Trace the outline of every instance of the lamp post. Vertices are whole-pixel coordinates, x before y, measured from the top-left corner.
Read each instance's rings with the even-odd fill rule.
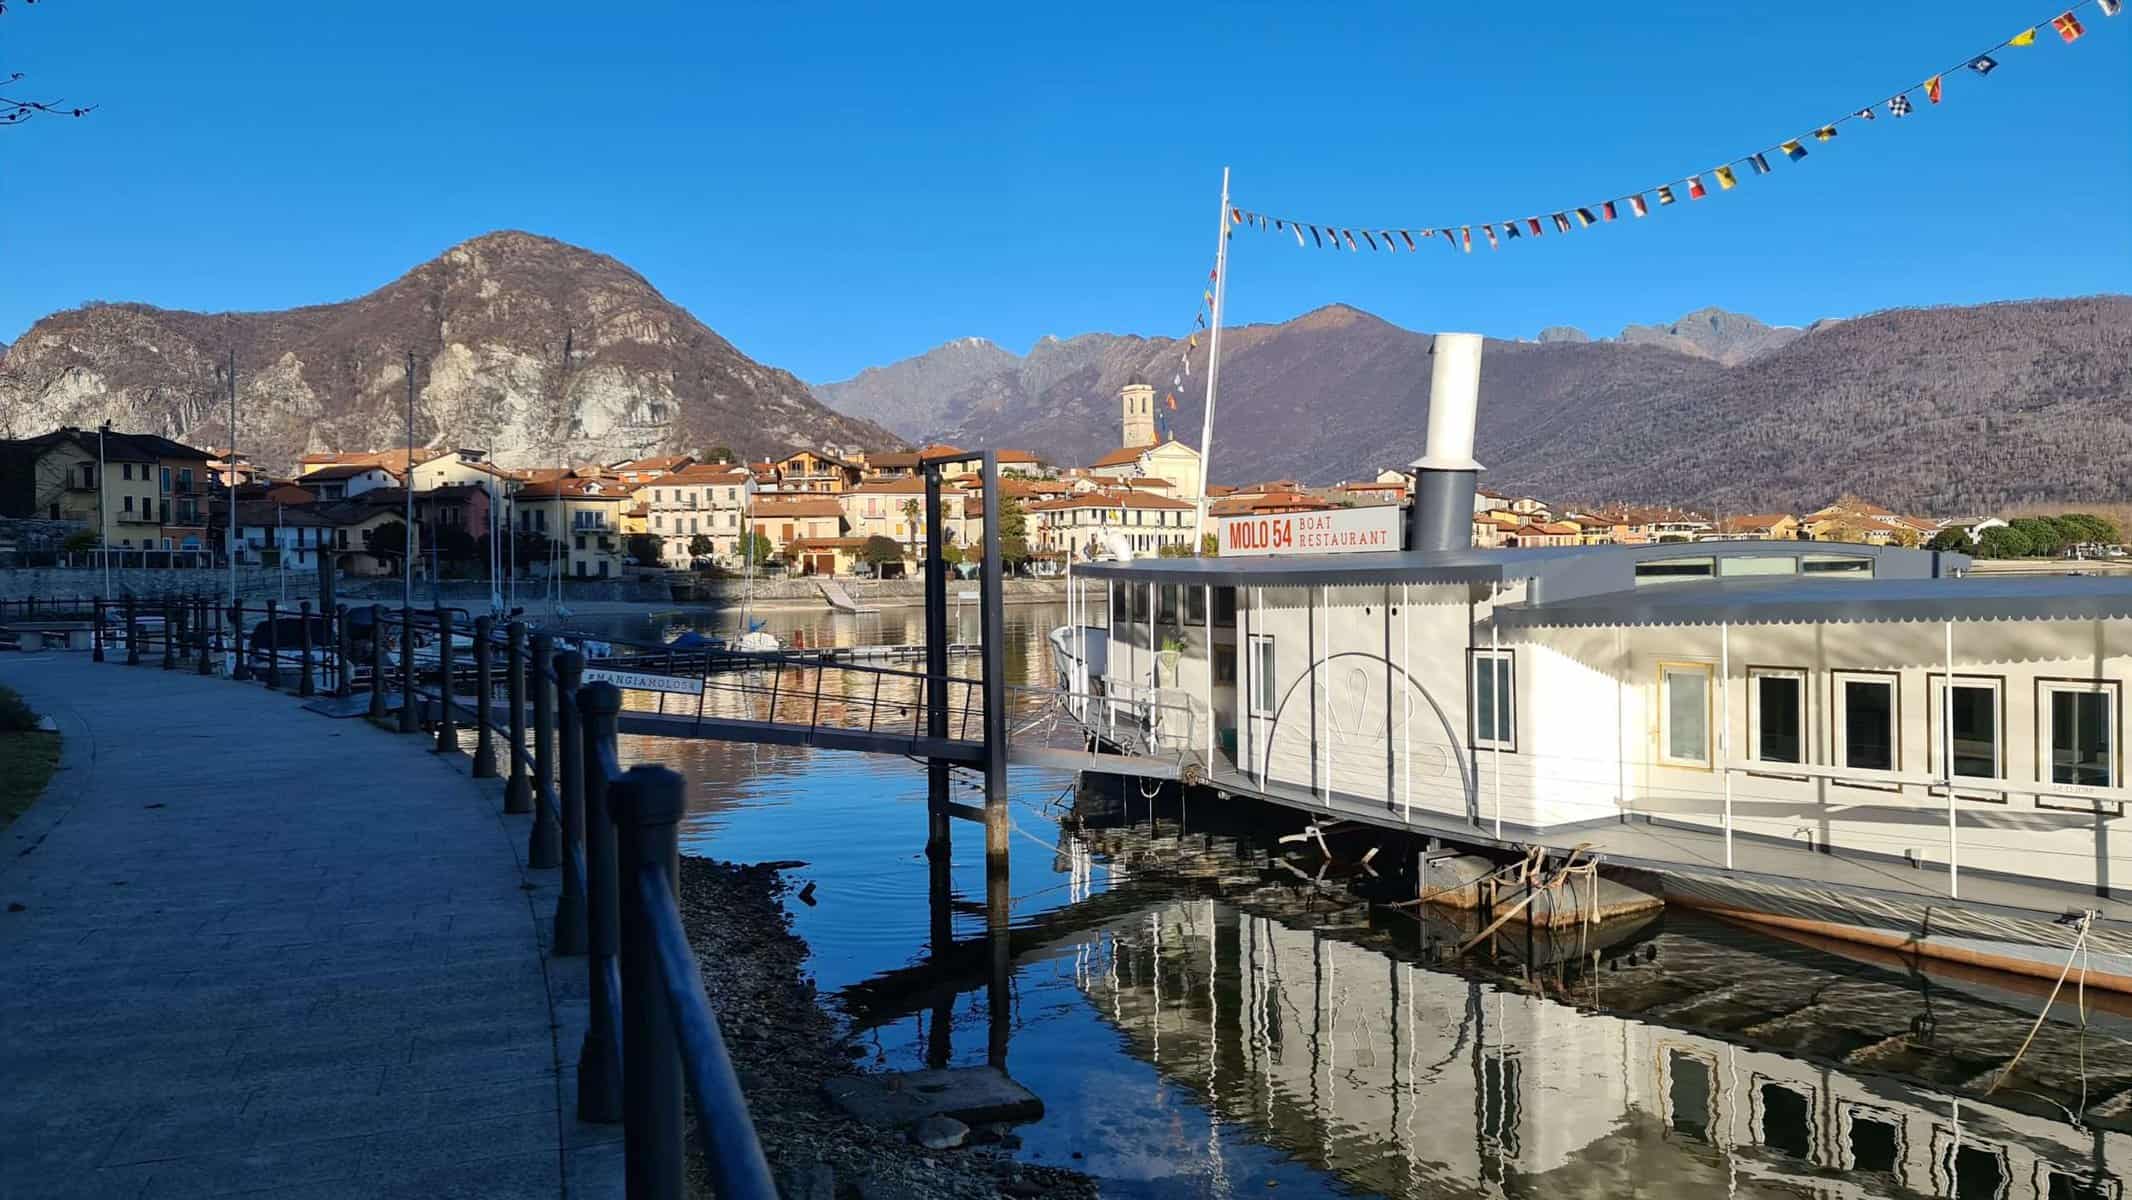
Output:
[[[99,508],[99,555],[102,561],[103,593],[106,598],[112,596],[108,540],[106,532],[107,510],[105,437],[111,425],[107,420],[99,426],[98,435],[97,500]]]

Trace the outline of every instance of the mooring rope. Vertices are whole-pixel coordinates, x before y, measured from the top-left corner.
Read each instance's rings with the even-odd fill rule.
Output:
[[[2078,934],[2060,974],[2029,1032],[2014,1056],[2010,1059],[1984,1094],[1988,1096],[1997,1090],[2008,1078],[2037,1035],[2065,981],[2076,958],[2082,958],[2088,935],[2096,912],[2090,910],[2082,913],[2078,922]],[[2084,982],[2087,971],[2087,960],[2083,957],[2083,974],[2077,989],[2083,1030],[2086,1024],[2086,1015],[2084,1001]]]

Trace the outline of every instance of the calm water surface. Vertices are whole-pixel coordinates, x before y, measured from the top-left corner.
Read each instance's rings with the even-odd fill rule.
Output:
[[[1932,978],[1834,946],[1779,939],[1680,911],[1589,939],[1509,937],[1455,962],[1441,948],[1473,930],[1368,902],[1398,896],[1398,881],[1373,882],[1352,867],[1366,845],[1335,839],[1331,867],[1312,850],[1280,846],[1236,822],[1127,794],[1079,795],[1071,775],[1017,768],[1012,774],[1014,934],[1005,1028],[1008,1071],[1045,1100],[1045,1119],[1022,1128],[1023,1156],[1082,1167],[1118,1196],[1675,1196],[2122,1199],[2132,1157],[2132,1005],[2088,995],[2085,1029],[2070,992],[2003,1084],[1998,1078],[2030,1030],[2045,990],[1999,977]],[[838,997],[882,1067],[985,1063],[988,1049],[981,831],[957,822],[952,873],[956,953],[931,961],[923,768],[895,757],[625,737],[624,759],[665,761],[692,777],[694,808],[684,834],[689,850],[740,861],[804,859],[817,904],[794,908],[821,989]],[[922,638],[922,614],[901,608],[876,615],[760,614],[791,645],[910,643]],[[1010,674],[1037,682],[1044,634],[1065,617],[1060,605],[1009,608]],[[733,633],[735,613],[575,621],[610,636],[653,637],[687,626]],[[956,640],[975,641],[976,611],[965,608]]]

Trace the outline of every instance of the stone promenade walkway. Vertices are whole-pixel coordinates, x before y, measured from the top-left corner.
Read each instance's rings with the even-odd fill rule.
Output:
[[[469,778],[466,757],[430,754],[428,741],[304,711],[294,698],[251,685],[68,654],[0,656],[0,682],[20,691],[64,733],[64,759],[44,799],[0,837],[0,1197],[325,1196],[450,1197],[608,1195],[620,1190],[619,1127],[580,1126],[571,1115],[584,960],[543,961],[556,874],[524,870],[527,818],[501,816],[501,785]]]

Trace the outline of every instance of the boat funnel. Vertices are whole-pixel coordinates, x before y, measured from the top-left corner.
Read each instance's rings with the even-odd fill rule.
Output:
[[[1473,458],[1482,336],[1470,333],[1438,333],[1430,349],[1433,359],[1426,442],[1423,457],[1412,462],[1416,478],[1415,496],[1409,511],[1407,545],[1410,550],[1437,551],[1464,549],[1471,547],[1473,503],[1481,466]]]

